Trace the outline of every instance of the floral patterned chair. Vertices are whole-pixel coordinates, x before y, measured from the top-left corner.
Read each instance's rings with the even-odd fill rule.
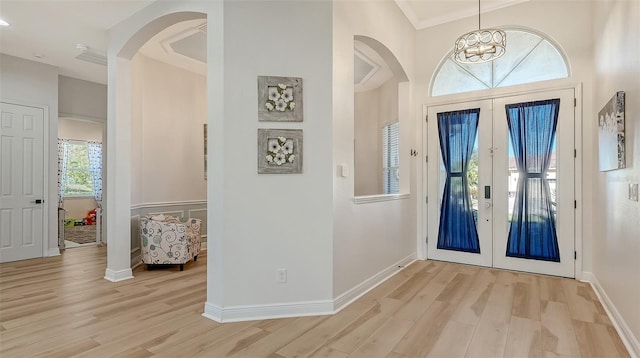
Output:
[[[193,259],[195,262],[200,251],[201,241],[200,230],[201,220],[192,218],[182,221],[176,217],[160,215],[149,217],[142,217],[140,221],[141,239],[142,262],[146,264],[148,269],[153,265],[180,265],[180,270],[184,270],[184,264]]]

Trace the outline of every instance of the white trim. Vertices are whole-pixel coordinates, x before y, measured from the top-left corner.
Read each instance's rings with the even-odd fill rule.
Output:
[[[583,158],[583,121],[582,114],[583,99],[582,84],[574,86],[574,97],[576,102],[574,109],[574,146],[576,153],[574,160],[574,198],[576,201],[576,207],[574,211],[574,249],[576,253],[576,257],[574,263],[574,271],[576,279],[582,279],[584,259],[583,258],[585,255],[583,247],[583,217],[584,213],[583,206],[584,199],[583,192],[583,166],[582,162]]]
[[[415,252],[410,255],[389,266],[378,273],[343,293],[333,300],[334,313],[338,312],[387,280],[409,265],[416,261],[416,254]]]
[[[321,300],[319,301],[311,301],[258,305],[234,306],[222,308],[208,302],[205,305],[205,311],[202,316],[221,323],[258,320],[281,318],[326,315],[334,314],[332,300]]]
[[[112,282],[118,282],[133,278],[132,272],[131,268],[123,270],[117,271],[112,270],[108,268],[105,270],[105,274],[104,279],[105,279]]]
[[[61,256],[60,255],[60,249],[57,247],[53,248],[48,249],[47,257]]]
[[[143,203],[131,205],[131,209],[151,208],[156,207],[180,206],[189,205],[206,205],[208,200],[189,200],[187,201],[162,202],[147,203]]]
[[[207,241],[201,241],[201,251],[207,250]],[[206,235],[201,235],[201,238],[205,238],[208,236]]]
[[[382,202],[396,200],[402,200],[410,198],[410,193],[405,193],[403,194],[388,194],[376,195],[358,196],[354,197],[354,204],[362,204],[378,202]]]
[[[640,343],[626,323],[624,319],[617,309],[612,301],[593,273],[589,272],[582,272],[582,277],[585,282],[589,282],[597,295],[613,325],[631,356],[636,358],[640,357]]]

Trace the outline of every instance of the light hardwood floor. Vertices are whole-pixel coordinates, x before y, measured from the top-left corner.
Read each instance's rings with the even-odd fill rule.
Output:
[[[625,348],[589,285],[574,280],[488,269],[434,261],[417,261],[336,315],[220,324],[201,316],[206,296],[206,254],[180,272],[175,268],[147,271],[141,266],[134,271],[135,279],[113,284],[103,279],[106,262],[105,247],[85,247],[67,250],[61,257],[30,260],[0,265],[0,357],[197,357],[395,357],[628,357]]]

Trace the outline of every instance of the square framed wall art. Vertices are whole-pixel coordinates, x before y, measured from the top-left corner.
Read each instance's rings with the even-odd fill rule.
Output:
[[[258,174],[293,174],[302,173],[303,155],[303,130],[279,129],[258,129]]]
[[[303,95],[302,78],[292,77],[258,76],[258,117],[259,121],[294,122],[303,122]]]

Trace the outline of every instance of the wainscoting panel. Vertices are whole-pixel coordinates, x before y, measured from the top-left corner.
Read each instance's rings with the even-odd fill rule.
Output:
[[[157,215],[161,214],[182,217],[196,218],[202,220],[201,233],[203,247],[206,247],[207,233],[207,204],[205,200],[200,201],[190,201],[140,204],[132,206],[131,211],[131,256],[132,268],[139,264],[141,259],[140,245],[140,219],[142,216]]]

